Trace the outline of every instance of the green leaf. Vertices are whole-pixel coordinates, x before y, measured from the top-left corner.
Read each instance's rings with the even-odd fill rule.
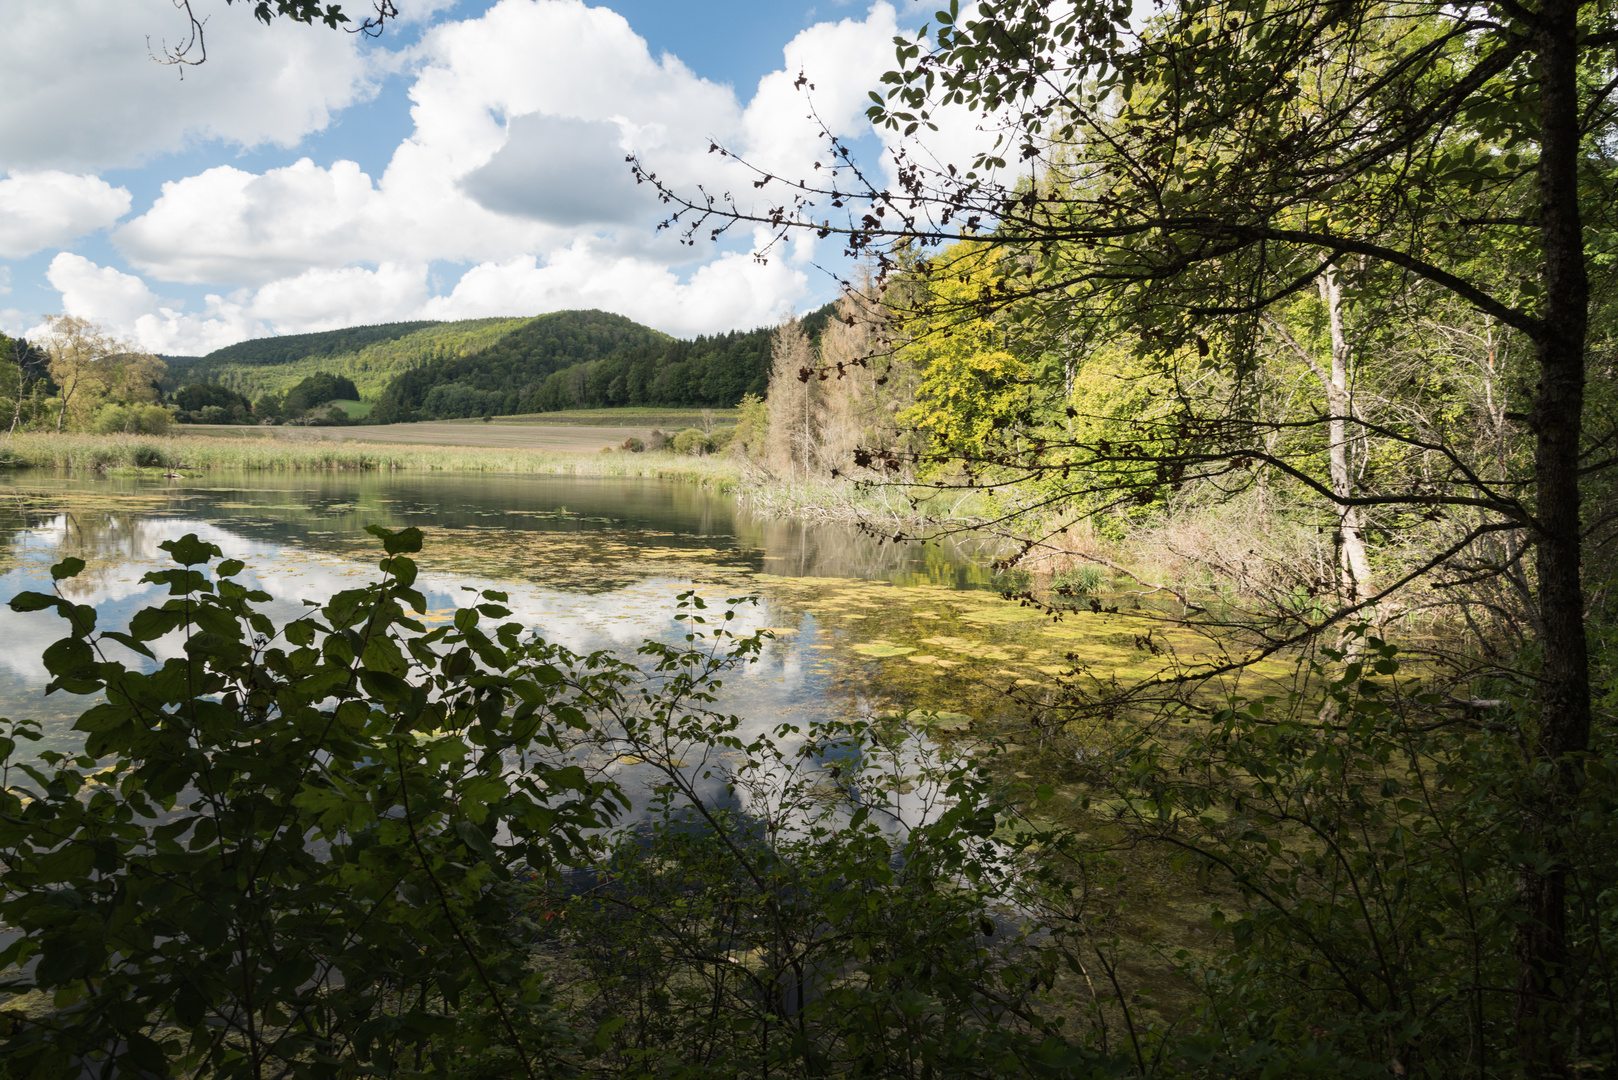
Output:
[[[88,642],[76,637],[70,637],[57,640],[45,649],[42,658],[46,668],[52,675],[80,675],[95,662],[93,652]]]
[[[598,1025],[592,1037],[592,1041],[597,1050],[603,1053],[607,1051],[612,1044],[612,1035],[625,1026],[626,1020],[623,1016],[612,1016]]]
[[[34,973],[36,981],[43,986],[59,986],[81,975],[87,967],[91,958],[91,952],[89,946],[79,941],[71,941],[48,946]]]
[[[145,644],[131,635],[115,631],[107,631],[102,633],[101,637],[106,640],[110,640],[118,643],[133,651],[150,659],[155,659],[155,656]]]
[[[9,605],[12,610],[18,612],[31,612],[67,604],[55,596],[31,591],[24,591],[16,595],[10,600]]]
[[[214,543],[201,541],[195,533],[189,533],[177,540],[166,541],[159,544],[159,548],[169,553],[175,562],[187,567],[206,563],[215,558],[222,557],[222,549]]]
[[[59,581],[76,576],[84,570],[86,564],[84,560],[74,557],[69,557],[52,566],[51,571],[53,580]]]
[[[419,528],[411,527],[396,532],[376,524],[366,526],[366,531],[382,540],[386,552],[389,556],[420,552],[423,534]]]
[[[492,865],[499,862],[499,854],[488,839],[478,827],[470,822],[462,820],[455,823],[454,830],[456,834],[468,848]]]
[[[150,641],[161,637],[183,626],[186,620],[186,613],[182,610],[172,610],[161,608],[147,608],[138,612],[130,621],[129,630],[131,636],[142,641]]]

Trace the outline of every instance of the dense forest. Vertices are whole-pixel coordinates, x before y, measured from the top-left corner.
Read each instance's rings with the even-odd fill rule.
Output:
[[[247,341],[198,358],[168,357],[165,385],[175,392],[190,386],[214,386],[265,404],[245,417],[246,422],[302,415],[302,410],[288,407],[296,388],[317,377],[340,377],[353,384],[355,395],[377,403],[366,420],[375,423],[557,411],[570,408],[623,406],[732,407],[748,394],[764,395],[771,360],[769,328],[679,340],[619,316],[597,311],[568,311],[526,319],[490,319],[443,323],[401,323]],[[817,334],[830,312],[830,304],[802,320],[807,332]]]
[[[332,357],[358,351],[376,343],[396,340],[421,330],[442,324],[435,321],[415,321],[401,323],[366,325],[327,331],[252,339],[221,348],[202,357],[160,356],[170,367],[202,373],[220,366],[237,364],[253,366],[280,365],[307,358]]]
[[[615,315],[592,311],[559,313],[538,317],[486,348],[466,356],[436,359],[396,376],[382,394],[372,422],[547,412],[575,408],[627,406],[734,406],[747,394],[763,395],[768,386],[771,330],[738,331],[686,341],[674,339]],[[830,305],[803,320],[813,331],[824,324]]]
[[[527,320],[503,318],[361,326],[317,333],[251,340],[218,350],[203,357],[167,357],[165,388],[173,391],[188,383],[221,385],[254,400],[266,394],[285,394],[305,378],[323,374],[349,378],[363,395],[374,398],[396,373],[438,358],[457,356],[486,347]]]

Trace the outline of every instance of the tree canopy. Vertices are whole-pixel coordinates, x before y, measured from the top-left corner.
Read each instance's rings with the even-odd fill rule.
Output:
[[[1249,655],[1256,658],[1358,619],[1378,619],[1416,584],[1457,595],[1504,575],[1532,630],[1514,669],[1536,704],[1522,731],[1538,781],[1521,792],[1520,812],[1536,826],[1521,862],[1513,1029],[1524,1070],[1559,1076],[1567,1063],[1569,838],[1592,727],[1586,551],[1607,529],[1611,429],[1606,394],[1588,395],[1587,372],[1605,311],[1613,201],[1610,160],[1618,23],[1605,5],[1558,0],[1542,4],[1299,0],[1283,3],[1182,0],[1132,28],[1121,4],[988,0],[969,10],[951,2],[920,35],[898,41],[895,67],[872,96],[870,120],[906,136],[926,133],[947,107],[983,116],[997,141],[972,161],[937,163],[902,147],[886,187],[836,143],[813,177],[757,177],[774,204],[761,211],[701,193],[682,193],[635,167],[674,207],[669,226],[719,235],[737,223],[841,235],[850,254],[872,254],[886,277],[915,280],[898,355],[985,321],[1028,362],[1045,356],[1082,371],[1110,349],[1134,351],[1161,396],[1158,410],[1088,417],[1049,380],[1022,383],[1046,407],[1003,411],[993,440],[943,439],[915,464],[954,461],[961,486],[1041,486],[1041,505],[1084,515],[1123,499],[1152,505],[1187,490],[1241,492],[1278,478],[1329,507],[1339,570],[1310,594],[1332,596]],[[1524,340],[1520,369],[1498,370],[1492,343],[1479,362],[1509,399],[1487,444],[1464,438],[1458,416],[1410,395],[1376,418],[1362,411],[1367,377],[1391,393],[1423,384],[1414,372],[1400,388],[1374,360],[1409,348],[1378,328],[1415,328],[1440,307],[1476,341]],[[1362,553],[1367,528],[1407,530],[1418,521],[1452,523],[1423,533],[1423,554],[1373,586]],[[1320,406],[1287,415],[1263,407],[1283,361],[1318,371]],[[1299,298],[1313,292],[1324,318],[1305,328]],[[1008,525],[1037,525],[1020,503],[1008,511]]]

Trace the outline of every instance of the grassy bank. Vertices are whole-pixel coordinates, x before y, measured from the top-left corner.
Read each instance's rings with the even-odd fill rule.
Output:
[[[660,452],[587,454],[523,449],[288,441],[252,438],[21,433],[0,442],[0,468],[34,468],[79,471],[202,471],[220,469],[263,471],[433,471],[638,477],[673,479],[728,490],[737,484],[740,472],[728,459],[691,457]]]

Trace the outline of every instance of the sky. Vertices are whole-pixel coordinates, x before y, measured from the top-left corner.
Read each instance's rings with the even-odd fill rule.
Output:
[[[935,8],[905,0],[750,0],[396,0],[403,18],[377,39],[316,27],[256,24],[244,1],[193,0],[206,22],[207,63],[180,71],[152,58],[186,29],[171,0],[0,0],[7,87],[0,108],[0,331],[35,336],[47,314],[85,317],[150,352],[194,356],[248,338],[402,320],[521,316],[585,307],[614,311],[680,337],[757,327],[818,306],[835,294],[841,244],[804,237],[758,261],[753,233],[689,247],[654,227],[666,211],[633,179],[623,158],[630,152],[681,189],[753,191],[734,162],[707,151],[714,140],[778,175],[807,176],[825,148],[808,108],[879,172],[888,146],[863,117],[869,93],[893,64],[895,33],[913,34]],[[959,156],[973,139],[970,124],[934,137]],[[801,72],[815,90],[793,88]]]

